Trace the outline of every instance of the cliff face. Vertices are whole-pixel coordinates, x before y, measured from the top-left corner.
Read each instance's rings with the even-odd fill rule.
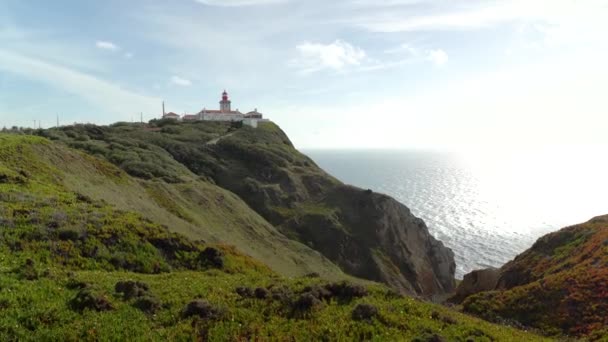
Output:
[[[304,251],[317,251],[348,273],[357,277],[384,282],[404,292],[426,296],[441,295],[453,290],[455,265],[452,252],[429,234],[423,221],[413,216],[406,207],[387,196],[345,185],[322,170],[310,159],[296,150],[283,131],[272,123],[263,124],[256,129],[221,123],[179,123],[163,122],[153,129],[122,125],[111,127],[75,127],[43,132],[48,137],[63,141],[70,146],[104,157],[139,179],[152,196],[188,224],[188,230],[206,232],[211,228],[220,242],[231,244],[231,236],[238,236],[238,247],[269,264],[273,264],[272,254],[268,250],[284,249],[287,244],[263,243],[264,236],[280,241],[290,241],[288,248],[297,247],[296,255]],[[237,218],[243,210],[230,207],[229,196],[208,198],[209,191],[218,192],[218,188],[226,189],[235,194],[267,222],[266,231],[276,229],[278,233],[267,234],[248,228],[246,217],[227,232],[222,229],[222,221],[216,220],[198,220],[198,215],[209,216],[206,210],[227,212],[234,211]],[[246,236],[250,236],[254,245],[247,245]],[[325,272],[332,267],[323,265]],[[227,221],[235,220],[226,216]]]
[[[549,334],[565,333],[577,336],[597,337],[608,334],[608,216],[601,216],[579,225],[568,227],[540,238],[532,247],[501,268],[492,291],[478,293],[464,300],[463,307],[465,311],[480,315],[491,320],[509,320],[540,329]]]
[[[311,245],[333,260],[347,272],[360,277],[381,281],[408,292],[426,295],[450,292],[453,288],[453,276],[455,268],[453,253],[430,235],[426,226],[422,220],[413,216],[408,208],[388,196],[374,193],[353,187],[340,185],[336,187],[321,200],[324,205],[335,209],[335,219],[323,222],[311,222],[306,220],[290,219],[281,226],[298,235],[299,240],[312,242]],[[329,230],[335,233],[331,235],[316,233]]]
[[[297,151],[283,132],[272,123],[257,130],[243,130],[209,147],[209,154],[215,157],[217,167],[210,176],[220,185],[236,193],[253,208],[285,234],[317,250],[336,263],[346,272],[355,276],[383,282],[405,292],[427,296],[446,293],[453,291],[455,264],[452,251],[431,236],[423,221],[412,214],[409,209],[390,197],[343,184],[323,171],[311,160]]]

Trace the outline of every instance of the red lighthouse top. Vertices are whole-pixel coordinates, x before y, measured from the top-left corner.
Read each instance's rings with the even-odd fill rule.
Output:
[[[224,101],[228,101],[228,94],[225,89],[224,92],[222,94],[222,100]]]

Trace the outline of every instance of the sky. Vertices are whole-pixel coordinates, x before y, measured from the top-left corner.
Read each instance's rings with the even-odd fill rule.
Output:
[[[149,0],[30,0],[0,0],[0,126],[54,126],[58,116],[61,125],[84,121],[97,124],[155,119],[162,114],[162,100],[168,110],[182,114],[217,108],[222,90],[228,90],[234,108],[246,112],[256,108],[284,129],[298,148],[423,148],[454,149],[471,147],[502,148],[517,146],[608,146],[608,84],[608,0],[424,0],[175,0],[171,1]]]

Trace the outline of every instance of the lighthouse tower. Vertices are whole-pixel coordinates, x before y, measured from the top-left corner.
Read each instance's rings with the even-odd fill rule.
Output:
[[[231,112],[231,102],[229,99],[228,94],[225,89],[222,95],[222,101],[220,101],[220,111],[223,113],[227,113]]]

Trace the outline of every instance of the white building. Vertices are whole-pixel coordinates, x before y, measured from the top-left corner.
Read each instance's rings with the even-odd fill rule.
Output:
[[[186,121],[226,121],[235,122],[240,121],[244,124],[256,128],[259,122],[266,122],[270,120],[263,118],[263,114],[258,112],[257,109],[246,114],[241,113],[238,109],[234,111],[231,108],[231,102],[229,99],[228,93],[224,90],[221,101],[219,102],[220,108],[219,110],[210,110],[203,108],[198,114],[184,114],[181,118],[174,113],[165,114],[163,101],[163,118],[169,118]]]

